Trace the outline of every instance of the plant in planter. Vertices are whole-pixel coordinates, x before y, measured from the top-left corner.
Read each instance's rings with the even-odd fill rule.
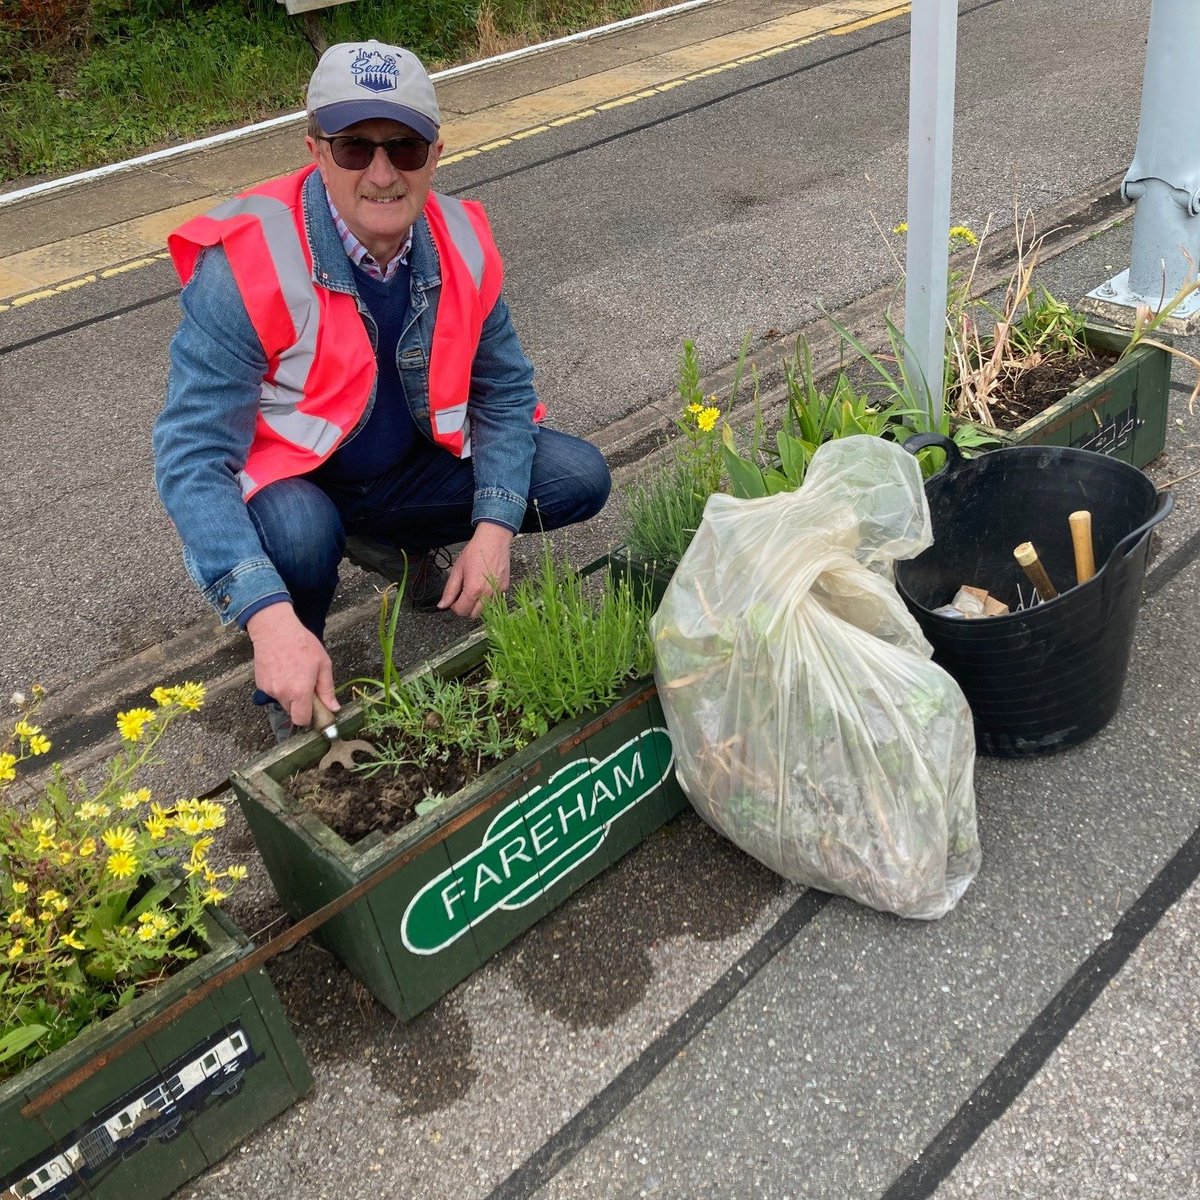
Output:
[[[718,396],[705,395],[701,387],[699,358],[694,342],[686,340],[681,353],[678,390],[683,410],[675,422],[682,436],[675,442],[672,458],[663,469],[625,490],[625,510],[628,523],[627,543],[623,555],[631,581],[654,598],[662,591],[656,584],[656,573],[668,576],[682,556],[698,528],[708,497],[720,488],[724,471],[720,424],[722,413]],[[726,408],[736,403],[748,341],[743,346]]]
[[[122,1048],[125,1036],[249,951],[248,943],[212,908],[246,872],[238,866],[219,868],[211,861],[212,833],[225,823],[222,803],[192,799],[161,805],[136,780],[168,726],[203,703],[203,687],[187,683],[153,692],[154,708],[133,708],[116,718],[124,744],[94,786],[67,778],[56,762],[43,783],[21,780],[19,796],[9,795],[22,763],[49,753],[51,745],[28,711],[14,725],[0,758],[0,1014],[0,1124],[8,1134],[0,1151],[0,1195],[63,1195],[99,1184],[162,1197],[224,1155],[241,1137],[284,1109],[312,1084],[269,982],[260,972],[216,988],[207,1002],[138,1044]]]
[[[326,743],[317,735],[293,739],[234,777],[234,787],[278,893],[290,911],[301,917],[354,890],[360,896],[321,927],[318,935],[390,1010],[411,1018],[685,805],[672,774],[673,755],[652,680],[647,610],[625,581],[593,573],[587,581],[554,565],[547,551],[538,574],[485,605],[483,630],[401,677],[385,663],[383,686],[342,710],[338,721],[344,737],[364,733],[375,740],[385,764],[314,782],[305,772],[321,758]],[[375,810],[376,828],[336,826],[337,810]],[[337,803],[326,820],[323,790],[357,798]]]

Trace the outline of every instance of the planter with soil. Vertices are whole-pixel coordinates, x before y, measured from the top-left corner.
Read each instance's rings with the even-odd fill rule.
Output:
[[[1098,451],[1142,469],[1162,451],[1165,443],[1170,377],[1170,353],[1161,347],[1143,344],[1118,361],[1130,337],[1125,332],[1088,325],[1083,332],[1089,357],[1081,360],[1049,360],[1015,379],[1009,393],[991,404],[993,413],[1001,418],[992,432],[1002,444],[1063,446]]]
[[[234,787],[277,892],[292,916],[306,916],[378,874],[380,880],[318,930],[318,938],[396,1015],[409,1020],[476,969],[479,965],[687,805],[674,777],[672,748],[652,679],[642,678],[624,684],[614,701],[561,721],[501,762],[475,751],[368,777],[336,769],[321,779],[312,770],[328,747],[320,733],[295,737],[233,778]],[[481,671],[494,646],[487,632],[466,639],[403,677],[404,686],[419,688],[434,680],[458,681]],[[337,722],[344,738],[364,736],[372,702],[347,704]]]
[[[270,981],[260,968],[222,982],[213,979],[250,953],[253,946],[218,912],[211,910],[205,952],[147,993],[85,1030],[68,1044],[0,1084],[0,1197],[24,1200],[81,1196],[158,1198],[166,1196],[216,1163],[247,1135],[278,1115],[311,1089],[312,1079]],[[132,1030],[151,1023],[170,1006],[207,989],[212,991],[136,1044],[123,1048],[121,1043]]]

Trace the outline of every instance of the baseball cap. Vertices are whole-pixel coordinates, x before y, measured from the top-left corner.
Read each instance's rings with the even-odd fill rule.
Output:
[[[403,48],[372,41],[335,44],[323,53],[311,77],[307,91],[307,112],[315,117],[324,134],[336,133],[360,121],[376,118],[385,118],[401,122],[430,142],[437,142],[440,113],[431,79],[419,59]]]

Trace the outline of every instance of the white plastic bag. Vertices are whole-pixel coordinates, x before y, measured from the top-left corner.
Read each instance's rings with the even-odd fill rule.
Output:
[[[933,541],[918,462],[898,445],[875,437],[859,436],[827,442],[816,452],[800,490],[751,501],[715,494],[653,620],[657,684],[673,740],[678,776],[693,805],[712,826],[778,874],[907,917],[936,919],[955,906],[980,864],[973,786],[974,740],[970,710],[955,680],[930,661],[931,649],[891,582],[893,560],[916,555]]]

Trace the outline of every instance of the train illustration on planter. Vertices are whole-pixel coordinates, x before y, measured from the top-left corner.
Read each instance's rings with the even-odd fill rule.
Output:
[[[163,1143],[172,1140],[204,1108],[238,1093],[247,1070],[263,1058],[255,1053],[244,1027],[235,1023],[190,1048],[159,1073],[148,1078],[94,1115],[60,1143],[66,1146],[57,1153],[30,1160],[0,1182],[0,1200],[58,1200],[84,1188],[84,1182],[144,1148],[153,1139]]]

